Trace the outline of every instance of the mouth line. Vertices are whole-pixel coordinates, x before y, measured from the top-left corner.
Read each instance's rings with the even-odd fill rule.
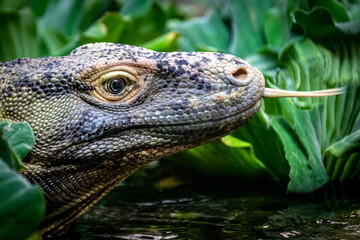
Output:
[[[218,135],[224,136],[235,130],[239,127],[244,124],[253,117],[257,113],[249,113],[244,121],[241,120],[242,114],[255,108],[258,110],[261,105],[261,98],[255,102],[244,110],[240,112],[235,113],[230,116],[225,117],[214,120],[200,122],[188,124],[180,123],[175,124],[159,125],[150,125],[134,126],[123,131],[142,130],[149,133],[163,134],[167,134],[174,135],[173,137],[186,134],[190,134],[187,132],[201,131],[208,128],[215,128],[214,133],[218,131],[219,133]],[[118,135],[122,131],[117,131],[112,133],[109,137],[113,137]],[[98,137],[101,139],[103,136]]]
[[[219,118],[215,120],[204,121],[200,122],[187,124],[181,123],[177,124],[157,125],[149,125],[133,126],[129,128],[113,131],[103,132],[105,133],[86,140],[74,141],[69,145],[63,147],[60,152],[65,152],[69,149],[74,149],[81,148],[81,144],[100,141],[108,138],[114,139],[122,133],[134,131],[138,130],[143,132],[140,134],[149,134],[167,135],[169,139],[176,139],[180,136],[180,141],[189,143],[186,136],[190,134],[195,134],[195,132],[204,131],[204,138],[199,139],[199,141],[207,140],[211,141],[231,133],[233,131],[251,119],[255,115],[261,104],[261,98],[242,111],[226,117]],[[250,111],[255,108],[255,113]],[[242,119],[244,115],[246,119]],[[250,112],[247,115],[246,112]]]
[[[197,126],[205,125],[209,124],[213,124],[224,121],[228,122],[229,124],[237,121],[233,121],[233,119],[235,119],[240,116],[244,113],[254,108],[260,108],[261,100],[261,98],[260,98],[252,104],[248,106],[240,112],[236,112],[232,114],[225,117],[220,117],[216,119],[211,119],[194,123],[184,124],[186,123],[181,122],[172,124],[160,125],[150,125],[146,126],[146,129],[153,128],[160,128],[158,127],[164,128],[168,128],[180,126],[186,127]],[[256,114],[249,114],[249,118],[248,116],[247,119],[251,118],[251,117]],[[138,129],[144,128],[144,126],[139,126],[140,128]]]
[[[224,116],[219,116],[215,119],[202,119],[197,122],[189,123],[178,121],[180,122],[169,124],[164,123],[154,124],[147,124],[130,126],[126,128],[120,128],[104,131],[100,135],[94,136],[90,139],[84,139],[76,141],[73,140],[71,146],[80,145],[85,142],[94,141],[108,137],[113,137],[118,135],[123,132],[135,130],[146,130],[150,132],[153,132],[165,134],[167,133],[172,134],[177,131],[181,132],[198,130],[209,128],[214,128],[216,127],[225,129],[229,127],[232,128],[233,125],[241,126],[257,113],[243,114],[254,108],[260,109],[261,97],[253,103],[240,111],[236,111],[230,115]],[[240,120],[243,116],[243,115],[247,117],[243,120]]]

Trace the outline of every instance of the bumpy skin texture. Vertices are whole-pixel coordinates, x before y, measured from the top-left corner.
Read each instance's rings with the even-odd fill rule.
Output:
[[[264,90],[264,79],[261,73],[243,60],[231,55],[216,53],[187,53],[183,52],[161,53],[133,46],[108,43],[87,44],[76,49],[68,56],[33,59],[23,58],[0,64],[0,117],[11,122],[20,121],[27,121],[34,131],[36,139],[35,147],[26,160],[26,168],[22,173],[30,182],[39,184],[44,192],[47,204],[46,218],[42,226],[42,234],[54,234],[83,213],[116,185],[140,167],[149,162],[208,142],[228,134],[247,121],[258,111]],[[131,77],[125,82],[128,88],[120,94],[111,94],[104,91],[105,76],[110,76],[114,79],[118,73]]]

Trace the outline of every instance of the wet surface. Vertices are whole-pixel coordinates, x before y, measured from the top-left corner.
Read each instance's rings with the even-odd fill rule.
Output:
[[[69,230],[61,239],[139,239],[143,240],[162,239],[306,239],[360,239],[360,192],[356,186],[349,183],[341,185],[329,185],[317,192],[309,195],[292,195],[286,194],[286,184],[263,183],[245,182],[233,179],[202,179],[195,182],[182,185],[184,182],[172,178],[169,189],[161,189],[154,187],[155,182],[145,176],[133,176],[117,187],[88,213],[76,221]]]

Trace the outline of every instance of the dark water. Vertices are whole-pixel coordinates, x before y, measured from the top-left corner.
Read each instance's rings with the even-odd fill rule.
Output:
[[[137,175],[130,178],[115,189],[89,212],[73,224],[68,233],[62,236],[61,239],[139,239],[143,240],[162,239],[308,239],[360,239],[360,190],[357,184],[337,184],[329,185],[317,192],[309,195],[286,195],[286,184],[263,182],[255,183],[251,181],[243,181],[231,179],[200,178],[187,183],[173,178],[168,178],[161,181],[155,180],[150,177]],[[158,188],[163,184],[168,188]]]

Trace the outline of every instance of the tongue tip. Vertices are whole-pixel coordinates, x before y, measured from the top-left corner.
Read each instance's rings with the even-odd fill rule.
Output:
[[[298,91],[291,91],[278,89],[266,88],[264,92],[263,97],[273,98],[282,97],[319,97],[332,96],[341,94],[345,92],[345,88],[338,88],[330,89],[315,91],[304,91],[306,92]]]

